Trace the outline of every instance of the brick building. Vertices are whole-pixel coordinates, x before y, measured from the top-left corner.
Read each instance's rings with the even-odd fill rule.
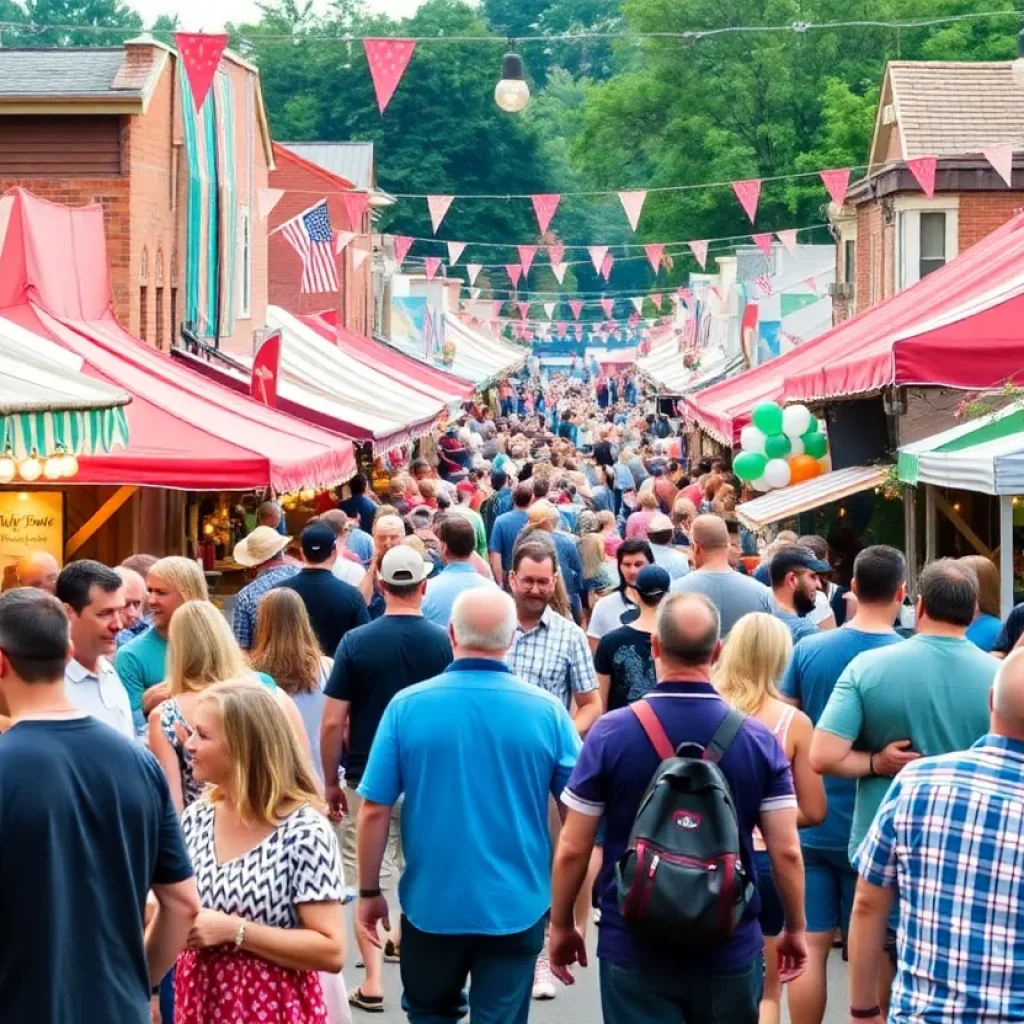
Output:
[[[330,309],[336,312],[340,324],[358,335],[371,336],[373,331],[374,307],[373,256],[371,252],[372,213],[369,204],[359,224],[351,224],[342,195],[353,190],[369,192],[373,201],[372,148],[371,144],[318,144],[274,143],[275,168],[270,175],[270,187],[285,192],[268,218],[269,238],[269,302],[293,313],[310,313]],[[335,232],[350,232],[357,235],[336,258],[339,287],[337,294],[302,294],[301,289],[301,260],[278,228],[325,197],[327,201],[331,224]],[[371,153],[370,162],[344,159],[348,175],[328,168],[341,166],[342,149]],[[357,254],[363,255],[360,264],[356,266]],[[335,159],[324,159],[327,153]]]
[[[895,62],[886,67],[866,178],[850,187],[845,206],[831,211],[838,238],[834,310],[837,323],[888,298],[937,269],[1008,220],[1024,203],[1024,163],[1016,159],[1010,189],[981,152],[994,144],[1018,143],[1024,133],[1024,91],[1014,81],[1010,63]],[[927,199],[905,162],[925,155],[938,157],[935,196]]]
[[[170,348],[182,327],[227,351],[252,351],[253,332],[265,326],[267,286],[266,226],[254,214],[259,189],[264,188],[274,161],[257,70],[238,56],[226,51],[203,111],[197,114],[175,51],[147,36],[114,48],[0,49],[0,192],[19,184],[41,197],[73,206],[97,201],[103,205],[110,263],[114,313],[132,334],[161,349]]]

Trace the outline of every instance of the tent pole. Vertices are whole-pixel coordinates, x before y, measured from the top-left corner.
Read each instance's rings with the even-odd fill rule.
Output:
[[[912,602],[916,602],[917,594],[918,561],[917,546],[916,488],[905,484],[903,489],[904,501],[905,553],[908,576],[908,591]]]
[[[937,512],[935,498],[935,487],[931,484],[924,484],[925,498],[925,562],[929,563],[935,560],[937,548]]]
[[[1013,498],[1009,495],[1000,495],[1000,556],[999,560],[1000,580],[1000,595],[1001,615],[1004,620],[1013,607],[1014,599],[1013,574]]]

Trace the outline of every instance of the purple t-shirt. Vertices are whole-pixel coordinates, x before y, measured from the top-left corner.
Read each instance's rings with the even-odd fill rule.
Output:
[[[592,816],[603,816],[606,828],[604,864],[597,884],[601,911],[597,956],[625,966],[671,970],[679,955],[663,945],[642,941],[631,933],[619,913],[613,868],[625,851],[639,804],[660,761],[637,718],[628,707],[607,713],[592,727],[561,800],[571,809]],[[790,765],[770,729],[749,716],[719,764],[732,790],[741,835],[743,864],[751,878],[756,877],[751,836],[761,812],[797,806]],[[706,746],[726,716],[727,706],[708,682],[662,682],[647,696],[672,743],[676,745],[687,742]],[[756,894],[729,944],[708,953],[704,962],[711,971],[728,971],[745,969],[761,956],[762,935],[757,918],[761,903]],[[688,963],[694,963],[694,955],[687,954]]]

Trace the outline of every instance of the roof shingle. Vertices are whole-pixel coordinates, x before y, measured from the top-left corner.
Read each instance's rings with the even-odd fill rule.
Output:
[[[141,93],[141,88],[137,90],[114,89],[114,84],[125,58],[125,51],[122,47],[106,48],[69,48],[56,49],[0,49],[0,97],[13,98],[45,97],[56,99],[63,97],[123,97]]]

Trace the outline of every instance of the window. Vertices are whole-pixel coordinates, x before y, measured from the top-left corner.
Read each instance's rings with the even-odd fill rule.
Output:
[[[148,342],[148,328],[149,324],[148,315],[148,287],[144,285],[140,289],[140,332],[139,337],[144,342]]]
[[[844,241],[843,260],[843,283],[853,285],[856,277],[856,241],[852,239]]]
[[[911,286],[942,267],[958,255],[959,233],[957,197],[948,196],[943,198],[941,207],[931,200],[903,200],[903,204],[897,206],[897,260],[896,271],[897,291]]]
[[[251,218],[249,206],[244,205],[239,208],[240,216],[239,241],[240,248],[239,271],[241,278],[239,288],[240,304],[238,316],[243,319],[251,318],[252,257]]]
[[[946,214],[942,212],[922,212],[920,215],[919,280],[943,266],[946,261],[946,248],[945,244],[946,228]]]
[[[165,347],[164,301],[164,290],[162,286],[157,286],[155,290],[155,340],[157,349],[163,351]]]
[[[178,319],[178,288],[172,284],[170,291],[170,333],[172,348],[178,339],[179,328]]]

